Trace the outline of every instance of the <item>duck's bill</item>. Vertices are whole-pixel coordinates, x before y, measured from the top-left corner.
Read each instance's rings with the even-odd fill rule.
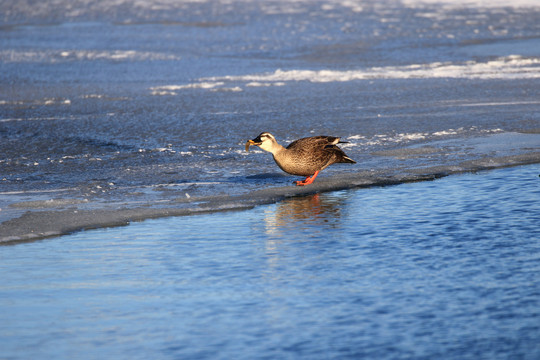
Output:
[[[248,140],[245,145],[245,148],[246,152],[249,151],[249,147],[253,145],[258,145],[262,144],[260,142],[256,142],[253,140]]]

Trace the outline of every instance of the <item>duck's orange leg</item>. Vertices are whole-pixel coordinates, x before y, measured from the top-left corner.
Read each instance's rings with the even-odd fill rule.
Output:
[[[301,181],[295,181],[294,183],[298,186],[302,186],[310,184],[314,181],[317,176],[319,172],[320,171],[316,171],[312,176],[306,178],[305,180]]]

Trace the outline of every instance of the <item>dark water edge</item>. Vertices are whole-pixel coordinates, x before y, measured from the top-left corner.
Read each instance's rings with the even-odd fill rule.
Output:
[[[192,196],[182,191],[171,191],[158,200],[148,197],[131,204],[124,199],[105,201],[93,201],[86,198],[60,198],[12,203],[8,205],[13,214],[18,215],[0,223],[0,244],[13,244],[69,234],[77,231],[127,225],[133,222],[162,217],[194,215],[214,212],[247,210],[259,205],[271,204],[293,197],[350,189],[395,185],[413,182],[431,180],[450,175],[522,165],[540,163],[540,134],[503,133],[487,137],[456,141],[450,140],[413,147],[383,151],[372,155],[398,159],[403,165],[352,172],[335,172],[327,176],[321,176],[311,186],[301,187],[287,185],[293,178],[275,173],[265,173],[241,180],[251,182],[251,186],[242,185],[243,192],[237,193],[232,190],[214,195]],[[455,152],[468,152],[464,161]],[[423,161],[427,155],[430,161]]]

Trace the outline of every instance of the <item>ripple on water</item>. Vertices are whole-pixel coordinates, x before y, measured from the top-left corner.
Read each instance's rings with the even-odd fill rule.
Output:
[[[244,211],[144,221],[127,227],[88,231],[45,241],[2,247],[0,302],[4,310],[0,316],[1,344],[7,358],[28,358],[37,354],[65,359],[76,353],[83,358],[94,358],[103,354],[134,358],[254,358],[258,357],[331,358],[446,358],[465,359],[534,358],[539,355],[540,291],[540,230],[536,222],[540,215],[540,182],[536,165],[449,177],[430,182],[338,192],[293,198],[279,203]]]

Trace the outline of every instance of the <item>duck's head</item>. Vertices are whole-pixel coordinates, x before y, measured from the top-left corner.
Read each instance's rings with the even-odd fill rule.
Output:
[[[277,143],[273,135],[267,132],[262,132],[259,136],[252,140],[248,140],[246,143],[245,148],[248,152],[251,145],[255,145],[266,151],[273,152],[271,151]]]

